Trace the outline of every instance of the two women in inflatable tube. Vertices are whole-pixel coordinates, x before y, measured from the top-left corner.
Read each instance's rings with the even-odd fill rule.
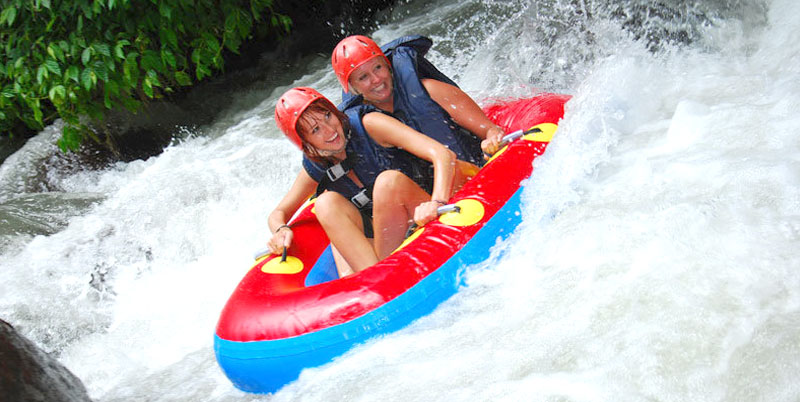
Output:
[[[344,90],[341,110],[312,88],[292,88],[278,100],[274,117],[280,130],[304,152],[303,168],[292,187],[267,219],[273,235],[268,244],[271,254],[260,257],[233,293],[222,312],[215,337],[215,352],[221,368],[237,387],[248,392],[273,392],[297,377],[302,369],[323,364],[370,337],[398,329],[426,313],[455,292],[461,267],[483,260],[497,237],[507,236],[519,220],[519,183],[530,175],[532,159],[545,150],[568,96],[547,95],[496,106],[486,112],[423,57],[432,42],[421,36],[402,37],[381,48],[365,36],[351,36],[341,41],[334,50],[331,63]],[[528,132],[523,140],[504,146],[504,132],[532,123],[543,123]],[[419,228],[406,240],[406,233],[412,220]],[[483,155],[495,155],[483,169]]]

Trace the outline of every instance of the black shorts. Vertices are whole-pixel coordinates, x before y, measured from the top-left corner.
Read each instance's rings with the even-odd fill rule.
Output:
[[[374,234],[373,230],[372,221],[371,211],[360,210],[365,237],[369,239],[374,238]]]

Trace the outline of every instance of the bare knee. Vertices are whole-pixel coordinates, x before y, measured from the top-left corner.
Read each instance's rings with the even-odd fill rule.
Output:
[[[411,186],[416,185],[409,177],[397,170],[386,170],[379,174],[375,181],[373,188],[373,198],[376,202],[382,198],[392,198],[398,193],[405,191]]]
[[[322,222],[327,220],[341,213],[341,209],[344,203],[348,202],[341,194],[331,191],[327,191],[318,196],[315,202],[314,211],[318,219]]]

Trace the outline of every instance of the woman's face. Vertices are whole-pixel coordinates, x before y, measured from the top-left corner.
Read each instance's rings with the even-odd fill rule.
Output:
[[[350,90],[363,95],[366,101],[377,104],[392,101],[392,76],[391,71],[384,57],[374,57],[361,65],[352,72],[349,79]]]
[[[299,130],[304,139],[317,150],[323,153],[339,152],[344,150],[346,144],[346,140],[342,124],[337,116],[330,111],[317,109],[308,109],[301,114]]]

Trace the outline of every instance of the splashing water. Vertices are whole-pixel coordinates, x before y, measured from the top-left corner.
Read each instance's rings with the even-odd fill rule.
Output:
[[[464,400],[621,401],[797,401],[800,394],[794,375],[800,368],[800,212],[800,66],[800,7],[792,0],[753,2],[634,2],[624,6],[596,1],[469,1],[405,2],[394,9],[393,19],[373,35],[380,44],[403,34],[422,33],[435,40],[430,58],[475,98],[522,96],[538,89],[574,94],[559,130],[524,189],[524,222],[509,240],[497,246],[486,262],[466,269],[468,285],[433,313],[400,332],[371,341],[330,364],[309,370],[274,396],[247,395],[233,388],[216,365],[211,348],[214,325],[225,300],[250,264],[250,254],[267,239],[266,216],[288,188],[300,166],[298,152],[280,136],[270,117],[277,95],[293,84],[314,86],[333,99],[338,99],[337,82],[325,63],[317,63],[298,81],[244,95],[257,100],[244,109],[234,104],[219,121],[149,160],[118,164],[106,169],[46,177],[51,193],[35,193],[35,162],[51,151],[53,128],[49,128],[0,167],[0,214],[9,211],[46,227],[3,233],[0,292],[0,316],[53,353],[85,382],[93,398],[103,401],[149,400],[192,401]],[[48,209],[55,196],[64,211]]]

